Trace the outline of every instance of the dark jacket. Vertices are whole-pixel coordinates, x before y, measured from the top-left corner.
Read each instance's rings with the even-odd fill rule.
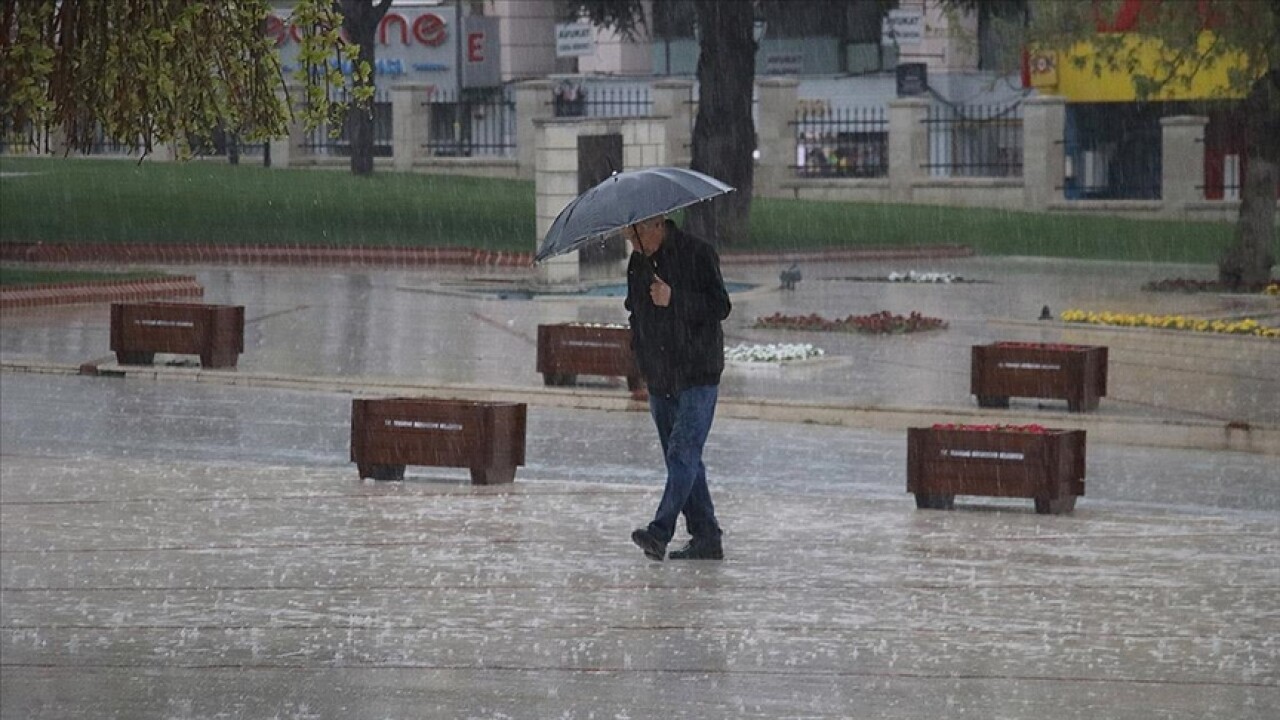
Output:
[[[640,370],[652,393],[672,394],[690,387],[718,384],[724,367],[723,332],[720,324],[730,313],[731,303],[720,273],[718,255],[713,247],[704,241],[677,228],[673,222],[666,221],[667,235],[658,251],[651,258],[638,251],[632,253],[628,267],[628,291],[625,307],[630,313],[632,348]],[[655,272],[672,288],[671,303],[666,307],[657,306],[652,302],[650,287]]]

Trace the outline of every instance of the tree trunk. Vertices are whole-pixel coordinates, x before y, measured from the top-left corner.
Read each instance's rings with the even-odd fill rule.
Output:
[[[754,153],[756,140],[752,111],[757,43],[753,36],[754,22],[753,3],[734,0],[697,0],[696,9],[700,40],[700,52],[697,71],[700,85],[700,96],[691,147],[691,168],[717,178],[736,188],[736,192],[692,207],[688,212],[687,229],[720,247],[747,242],[749,235],[749,220],[754,180]]]
[[[1236,291],[1257,290],[1268,282],[1275,259],[1277,236],[1275,224],[1276,189],[1280,178],[1280,166],[1261,155],[1252,154],[1248,157],[1241,195],[1241,204],[1235,234],[1235,240],[1219,260],[1219,283]]]
[[[1248,148],[1239,215],[1234,241],[1219,259],[1219,283],[1233,290],[1244,291],[1260,288],[1269,281],[1278,250],[1275,217],[1277,189],[1280,184],[1280,68],[1274,67],[1257,81],[1243,104],[1247,126]]]
[[[343,28],[351,42],[360,48],[356,63],[367,63],[370,68],[369,75],[365,82],[355,81],[356,86],[373,86],[375,73],[375,38],[377,27],[390,5],[390,0],[381,0],[375,4],[372,0],[340,0],[340,10],[343,16]],[[366,103],[351,102],[346,120],[346,132],[350,145],[350,166],[353,174],[365,176],[373,174],[373,101]]]
[[[349,105],[346,123],[351,155],[350,160],[351,171],[357,175],[371,175],[373,171],[373,102],[363,103],[354,101]],[[360,49],[358,62],[374,62],[374,45],[371,37],[367,43],[363,38],[359,42]]]

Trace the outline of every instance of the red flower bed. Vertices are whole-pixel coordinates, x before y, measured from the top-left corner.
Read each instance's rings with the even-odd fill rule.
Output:
[[[869,315],[850,315],[843,319],[831,320],[816,314],[805,316],[797,316],[785,315],[779,312],[769,316],[758,317],[753,327],[760,329],[775,329],[832,332],[855,332],[867,334],[899,334],[946,328],[948,323],[940,319],[927,317],[913,311],[907,316],[895,315],[886,310]]]

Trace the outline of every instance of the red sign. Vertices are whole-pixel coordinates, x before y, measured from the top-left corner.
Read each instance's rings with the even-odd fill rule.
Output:
[[[1143,24],[1158,21],[1161,11],[1161,0],[1122,0],[1113,18],[1108,18],[1103,12],[1102,6],[1095,0],[1093,9],[1097,31],[1101,33],[1121,33],[1138,31]],[[1202,29],[1216,27],[1223,21],[1222,8],[1209,0],[1197,0],[1196,11]]]
[[[468,62],[484,62],[484,46],[485,34],[482,32],[473,32],[468,34],[467,43],[467,58]]]
[[[417,18],[413,24],[413,37],[422,44],[434,47],[443,44],[448,37],[446,23],[443,18],[433,13],[425,13]],[[387,22],[385,17],[383,22]]]
[[[291,36],[295,43],[300,43],[302,39],[302,34],[301,30],[298,26],[287,23],[276,15],[269,14],[266,21],[265,34],[269,37],[274,38],[276,46],[282,46]]]
[[[394,37],[398,33],[400,45],[410,45],[415,41],[420,44],[431,47],[438,47],[448,40],[448,30],[446,21],[439,15],[430,12],[417,16],[411,26],[402,14],[394,13],[387,13],[380,22],[377,31],[378,41],[383,45],[389,45],[388,34]],[[301,28],[270,13],[266,19],[265,34],[273,39],[278,47],[291,40],[296,43],[301,43],[303,33]],[[484,54],[481,46],[479,52]]]

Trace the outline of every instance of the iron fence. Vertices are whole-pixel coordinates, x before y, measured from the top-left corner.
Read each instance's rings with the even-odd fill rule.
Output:
[[[323,123],[308,133],[301,147],[315,155],[337,157],[351,157],[351,130],[349,122],[344,124],[340,132],[335,136],[331,133],[332,127],[329,123]],[[373,116],[373,124],[372,128],[374,157],[392,157],[392,110],[389,90],[377,90],[372,104]],[[338,100],[346,102],[346,97],[342,96]]]
[[[12,123],[10,118],[5,118],[0,126],[0,154],[13,155],[41,155],[53,152],[51,136],[47,128],[34,126],[29,122],[20,127],[15,127]]]
[[[888,122],[884,108],[831,108],[824,103],[814,107],[813,101],[802,101],[801,107],[791,124],[794,128],[796,145],[796,163],[794,167],[797,177],[838,177],[875,178],[888,176]]]
[[[221,128],[216,128],[209,138],[202,138],[192,139],[189,143],[192,154],[198,157],[213,157],[250,159],[255,162],[262,162],[269,165],[269,142],[250,143],[242,140],[237,134],[227,132]]]
[[[652,101],[648,87],[624,87],[590,86],[568,82],[562,82],[553,89],[552,96],[553,114],[557,117],[638,117],[652,114]]]
[[[1069,200],[1085,199],[1094,200],[1158,200],[1163,196],[1159,134],[1144,129],[1136,133],[1118,133],[1113,139],[1088,138],[1086,142],[1064,142],[1064,197]]]
[[[108,136],[102,127],[98,125],[95,129],[90,143],[80,149],[81,153],[88,155],[140,155],[144,150],[144,144],[138,141],[130,141]]]
[[[495,92],[464,91],[461,96],[455,91],[435,91],[425,104],[428,110],[429,124],[427,154],[438,157],[513,156],[516,151],[516,123],[515,102],[510,90],[505,88]]]
[[[58,142],[48,127],[37,127],[28,122],[21,128],[14,127],[7,122],[0,129],[0,154],[15,155],[46,155],[62,151],[54,145]],[[97,126],[89,138],[89,142],[78,149],[79,153],[85,155],[140,155],[144,149],[144,144],[140,141],[127,141],[109,137],[101,127]]]
[[[930,175],[945,177],[1021,177],[1023,168],[1022,125],[1021,104],[1008,105],[930,106],[924,121],[928,129],[929,158],[924,167]]]

